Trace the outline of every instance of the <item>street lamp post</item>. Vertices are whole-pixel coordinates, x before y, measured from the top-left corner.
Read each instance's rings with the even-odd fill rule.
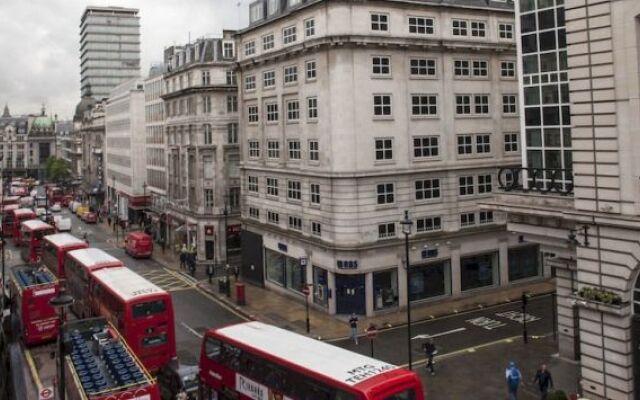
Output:
[[[143,214],[147,208],[146,193],[147,188],[147,184],[146,181],[144,181],[142,186],[143,186],[143,207]],[[144,214],[143,217],[143,222],[145,218]]]
[[[409,237],[413,222],[409,218],[407,209],[405,211],[404,220],[400,221],[402,227],[402,231],[405,237],[405,258],[406,280],[407,311],[407,338],[408,360],[408,366],[411,371],[412,368],[412,357],[411,334],[411,309],[410,286],[410,271],[409,248]]]
[[[303,284],[302,288],[301,289],[303,294],[305,298],[306,323],[306,331],[308,335],[310,332],[310,326],[309,305],[309,296],[311,292],[309,285],[310,284]]]
[[[58,293],[57,297],[50,300],[50,305],[59,310],[59,326],[58,343],[59,345],[58,350],[59,366],[58,399],[63,400],[66,398],[65,387],[64,353],[63,326],[65,322],[65,309],[73,304],[74,299],[63,290]]]
[[[228,194],[224,194],[224,207],[223,211],[224,217],[224,232],[225,244],[224,242],[225,248],[225,261],[228,265],[228,245],[227,241],[228,237],[228,216],[229,212],[228,205]]]

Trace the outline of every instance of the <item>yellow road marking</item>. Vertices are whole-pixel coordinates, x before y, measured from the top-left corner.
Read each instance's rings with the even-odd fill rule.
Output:
[[[25,357],[30,370],[30,372],[34,381],[35,382],[39,392],[42,390],[43,386],[36,368],[33,358],[29,349],[25,349]]]

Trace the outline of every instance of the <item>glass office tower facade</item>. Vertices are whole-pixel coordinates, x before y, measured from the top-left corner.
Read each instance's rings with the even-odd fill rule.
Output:
[[[519,61],[521,65],[520,86],[522,107],[524,114],[522,121],[523,165],[529,168],[527,172],[530,184],[535,173],[535,185],[542,189],[546,189],[552,179],[562,186],[570,185],[572,165],[571,140],[571,124],[569,106],[569,91],[564,0],[521,0],[516,3],[518,15],[518,30],[521,34],[518,49]]]
[[[97,99],[107,98],[111,90],[123,81],[140,76],[140,19],[137,9],[132,9],[117,7],[87,7],[81,19],[80,30],[81,76],[81,96],[92,96]]]

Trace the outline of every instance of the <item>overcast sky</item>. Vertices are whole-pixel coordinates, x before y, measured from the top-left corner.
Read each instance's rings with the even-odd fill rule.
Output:
[[[145,77],[151,64],[162,60],[164,48],[173,44],[182,44],[199,37],[220,34],[223,29],[235,29],[246,26],[248,22],[248,0],[0,0],[0,52],[3,56],[0,66],[0,108],[7,102],[13,115],[39,112],[42,103],[46,104],[48,113],[57,114],[61,118],[68,119],[72,117],[76,105],[80,99],[80,77],[79,30],[80,18],[86,6],[118,6],[139,8],[141,18],[141,74]]]

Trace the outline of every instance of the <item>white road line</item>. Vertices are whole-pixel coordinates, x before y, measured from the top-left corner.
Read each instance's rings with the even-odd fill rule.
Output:
[[[195,330],[189,326],[184,322],[181,322],[180,324],[191,333],[199,338],[203,339],[203,335],[199,333]]]
[[[412,338],[412,340],[423,339],[434,338],[443,336],[459,332],[465,331],[467,329],[463,327],[439,333],[438,333],[431,335],[425,334],[417,335]]]

